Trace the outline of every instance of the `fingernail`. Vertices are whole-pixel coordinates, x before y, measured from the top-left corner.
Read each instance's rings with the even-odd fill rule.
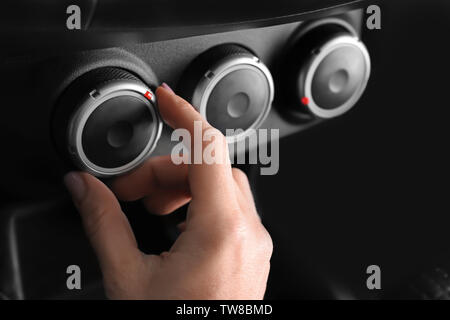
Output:
[[[163,82],[161,85],[161,86],[169,91],[169,92],[174,93],[174,92],[171,88],[167,83]]]
[[[83,179],[79,173],[75,172],[68,172],[64,177],[64,183],[66,187],[72,196],[73,200],[75,201],[79,201],[84,197],[86,189],[84,180]]]

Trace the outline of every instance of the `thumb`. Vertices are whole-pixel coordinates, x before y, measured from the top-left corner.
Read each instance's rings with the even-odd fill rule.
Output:
[[[78,210],[82,218],[84,227],[87,235],[99,260],[103,274],[112,275],[116,272],[120,272],[136,263],[142,256],[137,246],[135,238],[128,221],[113,193],[98,179],[86,173],[76,172],[70,172],[64,178],[64,182],[72,197],[75,206]]]

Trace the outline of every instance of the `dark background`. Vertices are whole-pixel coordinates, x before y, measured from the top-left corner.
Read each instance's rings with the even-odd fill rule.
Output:
[[[400,297],[422,273],[437,267],[444,268],[449,264],[448,145],[448,82],[450,49],[446,35],[450,30],[450,5],[446,0],[410,1],[376,1],[382,7],[382,30],[364,30],[363,38],[372,57],[372,75],[366,92],[356,107],[346,115],[284,138],[280,142],[280,170],[277,176],[259,176],[259,168],[247,168],[260,214],[274,241],[274,252],[267,294],[267,298],[383,298]],[[57,172],[47,172],[48,162],[40,156],[35,158],[24,156],[41,147],[28,137],[47,129],[47,123],[30,121],[40,111],[33,108],[38,104],[25,95],[12,95],[6,90],[0,90],[2,94],[2,123],[10,122],[10,126],[0,128],[0,136],[3,142],[3,178],[0,184],[0,292],[11,298],[94,298],[103,297],[97,265],[82,230],[78,216],[73,210],[61,184],[54,184],[59,177]],[[126,204],[125,209],[136,232],[141,248],[148,252],[158,252],[169,247],[175,236],[174,225],[182,216],[182,211],[168,217],[155,217],[144,213],[139,204]],[[12,37],[9,28],[2,28],[2,71],[14,64],[31,65],[49,51],[49,40],[23,42],[28,32]],[[84,291],[75,294],[65,290],[65,266],[78,263],[85,272]],[[382,290],[373,292],[366,289],[366,267],[372,264],[380,265],[382,273]],[[74,46],[96,46],[104,44],[95,41],[81,42],[74,41],[56,47],[57,52],[72,52]],[[21,77],[7,76],[1,81],[3,89],[12,87],[11,82],[21,84]],[[200,27],[202,34],[206,30],[221,30],[222,26]],[[194,20],[189,22],[190,32],[199,32]],[[281,12],[289,3],[277,3]],[[174,30],[168,27],[167,34],[173,36]],[[6,25],[17,20],[1,20]],[[139,35],[131,39],[150,39]],[[18,114],[27,119],[19,122]]]
[[[373,73],[365,94],[355,110],[340,118],[317,126],[310,130],[282,140],[280,172],[275,176],[255,177],[255,188],[262,214],[275,241],[274,260],[268,293],[270,297],[289,297],[298,295],[306,285],[314,289],[321,283],[332,292],[345,297],[348,291],[359,297],[369,298],[382,296],[390,290],[406,290],[410,281],[422,271],[438,265],[445,265],[449,258],[449,215],[448,190],[449,166],[448,83],[450,48],[446,36],[450,30],[450,5],[444,1],[387,1],[382,3],[383,30],[365,32],[364,38],[372,57]],[[365,286],[365,268],[372,264],[380,265],[382,272],[382,293],[369,293]],[[288,288],[279,284],[292,282]],[[309,278],[305,274],[316,275]]]

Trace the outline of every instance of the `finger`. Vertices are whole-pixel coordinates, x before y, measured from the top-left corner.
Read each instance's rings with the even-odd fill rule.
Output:
[[[112,183],[111,187],[118,198],[124,201],[134,201],[145,197],[154,198],[161,196],[161,188],[166,192],[170,193],[172,189],[182,190],[185,194],[189,194],[188,175],[188,166],[183,164],[176,165],[172,162],[170,156],[152,157],[137,169],[126,175],[116,178]]]
[[[254,201],[248,178],[246,174],[241,170],[237,168],[232,168],[232,171],[233,177],[236,183],[239,188],[239,190],[247,201],[251,201],[252,204]]]
[[[74,203],[82,218],[86,233],[98,257],[102,270],[108,274],[117,270],[122,270],[134,264],[141,255],[129,223],[113,193],[100,181],[94,177],[86,173],[70,172],[64,178],[65,184],[71,194]]]
[[[236,190],[238,202],[243,213],[249,214],[253,214],[255,216],[260,220],[260,218],[257,212],[254,202],[253,197],[249,183],[246,174],[241,170],[237,168],[233,168],[232,171],[233,176],[236,187]]]
[[[157,88],[156,93],[158,100],[158,107],[161,115],[167,124],[174,129],[181,128],[187,129],[193,137],[194,129],[194,125],[195,121],[200,122],[205,129],[211,127],[201,115],[196,111],[192,105],[182,98],[166,88],[160,86]]]
[[[225,138],[218,130],[212,128],[200,114],[186,101],[172,92],[162,87],[157,87],[156,93],[160,112],[163,118],[172,128],[177,129],[181,128],[187,129],[190,134],[191,140],[191,163],[195,158],[195,153],[200,154],[201,164],[191,164],[188,171],[189,187],[193,198],[204,203],[214,203],[217,207],[227,202],[236,202],[234,193],[234,189],[227,145]],[[208,150],[212,150],[208,144],[212,144],[217,161],[211,164],[205,163],[203,157],[205,149],[209,146]],[[204,134],[211,138],[211,141],[203,142]],[[200,140],[200,145],[194,142]]]

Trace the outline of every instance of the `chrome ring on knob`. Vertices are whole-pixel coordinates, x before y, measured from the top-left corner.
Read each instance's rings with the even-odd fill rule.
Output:
[[[144,85],[135,81],[125,80],[115,80],[100,85],[90,92],[83,102],[79,106],[76,111],[72,116],[70,120],[67,132],[67,136],[69,147],[69,153],[78,166],[82,169],[94,175],[102,177],[106,177],[123,174],[133,169],[143,162],[149,156],[156,146],[161,134],[162,128],[162,121],[157,110],[155,96],[151,90]],[[94,111],[105,102],[111,99],[123,96],[130,96],[138,99],[146,105],[151,115],[155,122],[155,127],[149,140],[145,147],[135,159],[121,166],[112,168],[108,168],[100,166],[90,161],[85,152],[83,146],[82,137],[85,126],[89,118]]]
[[[331,118],[336,117],[346,112],[353,107],[360,98],[366,87],[370,76],[371,68],[371,63],[369,54],[365,46],[357,37],[350,35],[342,35],[332,39],[313,52],[309,61],[301,70],[298,79],[298,87],[300,90],[308,100],[306,107],[315,115],[322,118]],[[319,66],[326,57],[331,53],[337,50],[346,47],[350,47],[357,48],[363,56],[364,63],[364,67],[362,79],[358,86],[349,99],[337,107],[330,109],[322,108],[315,100],[312,91],[312,86],[314,77]]]
[[[242,133],[235,135],[225,137],[229,143],[244,139],[250,134],[251,130],[259,128],[269,114],[272,104],[274,96],[274,86],[273,79],[269,70],[256,56],[231,56],[221,60],[209,69],[200,80],[193,93],[192,98],[192,105],[196,107],[202,116],[207,119],[207,109],[208,101],[213,90],[219,82],[232,72],[240,70],[249,70],[259,72],[264,78],[268,87],[268,97],[266,105],[262,106],[263,111],[260,114],[250,127],[246,128]]]

